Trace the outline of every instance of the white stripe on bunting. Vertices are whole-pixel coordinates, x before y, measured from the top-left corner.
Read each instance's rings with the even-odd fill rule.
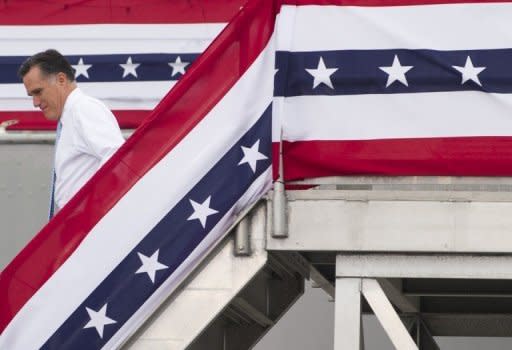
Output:
[[[59,50],[64,55],[83,55],[105,53],[117,54],[166,52],[173,53],[199,53],[205,50],[208,45],[220,32],[224,27],[226,23],[199,23],[197,24],[105,24],[71,25],[0,26],[0,56],[15,56],[24,55],[29,56],[37,52],[52,48]]]
[[[278,46],[278,50],[305,51],[319,51],[345,49],[376,49],[397,48],[453,50],[460,49],[485,49],[510,47],[510,19],[512,15],[512,3],[467,3],[463,4],[452,4],[380,7],[376,6],[319,6],[315,5],[294,7],[284,5],[279,16],[293,18],[293,40],[290,48]]]
[[[348,95],[332,96],[303,96],[283,98],[275,98],[276,107],[281,105],[284,139],[290,141],[325,140],[360,140],[406,138],[477,136],[509,136],[512,129],[512,94],[488,94],[477,91],[456,92],[399,94]]]

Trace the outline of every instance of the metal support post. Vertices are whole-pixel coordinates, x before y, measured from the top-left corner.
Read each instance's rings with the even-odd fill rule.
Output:
[[[272,237],[277,238],[288,238],[288,232],[286,210],[286,203],[285,188],[283,176],[283,165],[282,146],[282,142],[280,142],[279,159],[279,179],[274,183],[273,200],[272,198],[273,206],[273,218]]]
[[[421,318],[418,317],[417,326],[417,342],[419,349],[424,350],[440,350],[440,348],[431,334],[429,330]]]
[[[357,278],[336,278],[335,301],[334,350],[360,350],[361,346],[361,279]]]
[[[235,230],[235,256],[248,256],[251,254],[250,237],[250,218],[251,217],[247,216],[239,222]]]
[[[360,327],[360,350],[365,350],[364,335],[364,330],[363,323],[361,320]]]

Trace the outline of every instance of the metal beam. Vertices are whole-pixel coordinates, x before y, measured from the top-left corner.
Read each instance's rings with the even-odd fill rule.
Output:
[[[336,273],[337,277],[397,278],[433,278],[486,279],[512,279],[512,255],[471,255],[449,254],[412,255],[400,254],[337,254]]]
[[[378,281],[383,290],[393,305],[394,305],[403,313],[418,313],[420,310],[420,298],[416,296],[407,296],[403,294],[402,281],[401,279],[379,279]]]
[[[274,321],[269,318],[269,317],[249,303],[248,301],[241,297],[237,297],[232,301],[231,306],[232,306],[241,311],[248,317],[258,324],[263,327],[274,326]]]
[[[403,284],[403,293],[407,296],[447,297],[457,297],[464,298],[468,297],[489,298],[512,298],[512,280],[485,280],[485,284],[481,279],[432,279],[423,278],[419,279],[404,279]]]
[[[55,141],[56,133],[53,131],[10,131],[2,130],[1,125],[0,126],[0,144],[53,144]],[[126,139],[133,133],[133,130],[122,130],[123,137]]]
[[[335,289],[333,284],[328,280],[312,265],[310,265],[310,279],[314,282],[312,286],[314,288],[320,288],[323,290],[333,299],[335,298]]]
[[[360,185],[394,185],[416,185],[420,184],[443,185],[447,185],[476,184],[480,186],[483,184],[493,184],[512,185],[512,177],[476,177],[432,176],[344,176],[340,177],[330,177],[310,178],[291,182],[294,184],[317,185],[337,185],[341,184]]]
[[[272,250],[302,251],[403,252],[434,253],[507,253],[512,251],[512,238],[508,229],[512,224],[512,192],[508,191],[483,192],[436,191],[360,191],[313,190],[309,191],[287,191],[286,215],[288,234],[287,239],[277,239],[272,236],[272,229],[268,234],[267,249]]]
[[[334,189],[320,189],[308,191],[291,190],[287,192],[287,198],[290,202],[297,201],[329,201],[333,200],[348,201],[370,201],[413,202],[417,201],[424,202],[434,202],[441,201],[449,203],[464,202],[510,202],[512,195],[512,186],[507,184],[488,184],[479,186],[489,190],[486,191],[482,190],[476,191],[477,186],[472,186],[466,185],[467,190],[432,190],[428,191],[410,190],[400,190],[390,186],[390,189],[374,190],[344,189],[340,190]]]
[[[432,334],[436,336],[476,337],[512,337],[512,314],[473,314],[465,312],[461,314],[439,313],[422,313],[422,319],[427,325]]]
[[[418,335],[418,340],[417,344],[421,350],[440,350],[440,348],[426,325],[421,318],[418,318],[417,327],[419,328],[417,329]]]
[[[362,293],[374,312],[379,321],[396,349],[401,350],[418,350],[418,348],[411,337],[390,303],[377,281],[373,279],[362,279]]]

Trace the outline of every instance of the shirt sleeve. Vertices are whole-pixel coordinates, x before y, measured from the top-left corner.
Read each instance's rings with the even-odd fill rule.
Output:
[[[79,138],[77,146],[80,151],[91,155],[99,159],[101,165],[107,161],[110,157],[124,142],[118,123],[111,111],[100,102],[92,99],[88,99],[78,105],[75,117],[77,132]]]

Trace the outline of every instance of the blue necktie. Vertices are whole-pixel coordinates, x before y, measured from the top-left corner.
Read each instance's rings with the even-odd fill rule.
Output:
[[[62,126],[61,122],[59,120],[56,131],[55,145],[54,162],[52,174],[51,189],[50,201],[49,208],[49,219],[50,219],[54,216],[55,206],[55,184],[56,180],[55,163],[55,157],[57,148],[58,140],[59,140]]]

